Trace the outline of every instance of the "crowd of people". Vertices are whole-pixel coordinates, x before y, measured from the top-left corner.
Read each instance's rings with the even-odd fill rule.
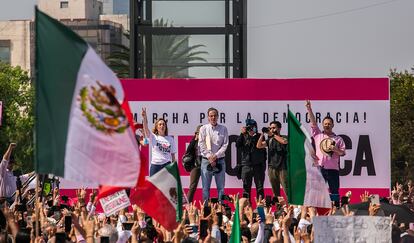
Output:
[[[318,128],[312,109],[310,101],[306,101],[305,106],[310,116],[312,135],[315,145],[314,159],[329,187],[331,195],[332,207],[327,213],[313,207],[289,205],[280,192],[280,185],[286,191],[288,186],[286,169],[288,137],[279,133],[283,125],[277,121],[273,121],[259,133],[256,121],[248,118],[236,141],[236,148],[240,151],[241,157],[238,166],[238,178],[242,180],[243,193],[237,200],[235,195],[227,196],[224,191],[226,166],[224,159],[229,140],[227,129],[224,125],[218,124],[219,111],[213,107],[207,110],[208,124],[198,126],[183,158],[183,166],[190,174],[190,184],[182,220],[174,231],[169,232],[136,205],[121,210],[115,214],[108,216],[96,210],[98,201],[96,191],[87,192],[84,188],[77,190],[77,197],[70,200],[61,195],[60,189],[56,185],[49,194],[38,187],[23,193],[19,185],[29,178],[31,174],[17,175],[12,172],[14,163],[13,150],[17,145],[12,142],[3,156],[0,166],[0,199],[2,207],[0,215],[0,242],[109,242],[113,243],[142,242],[230,242],[232,228],[240,226],[241,238],[231,242],[315,242],[313,222],[314,217],[322,215],[348,217],[355,215],[356,211],[349,204],[351,192],[339,198],[339,157],[345,155],[345,146],[341,137],[333,133],[334,122],[329,116],[322,120],[322,131]],[[171,163],[177,163],[177,151],[173,137],[168,134],[167,120],[161,119],[155,121],[153,129],[149,129],[145,107],[142,111],[143,122],[141,135],[138,139],[141,146],[149,146],[151,150],[150,177]],[[395,185],[389,198],[382,198],[380,204],[403,205],[414,211],[414,185],[410,181]],[[392,242],[414,242],[414,222],[399,221],[398,215],[391,215],[392,233]],[[367,192],[361,196],[361,201],[368,203],[367,214],[371,216],[382,216],[386,215],[379,204]],[[263,188],[266,168],[273,194],[270,198],[265,196]],[[194,201],[194,194],[201,177],[202,187],[202,201]],[[218,197],[215,201],[210,196],[210,188],[213,176],[217,187]],[[251,189],[254,181],[259,200],[251,198]],[[235,217],[237,207],[240,217]],[[34,200],[35,194],[42,195]]]
[[[230,196],[230,200],[225,203],[201,202],[194,202],[185,205],[182,221],[172,233],[167,231],[138,207],[134,205],[108,217],[103,212],[96,212],[96,190],[88,194],[85,189],[78,189],[74,205],[69,205],[59,193],[59,189],[55,188],[51,195],[44,197],[43,201],[21,207],[19,201],[14,205],[3,204],[0,216],[0,242],[88,242],[109,242],[113,243],[142,242],[229,242],[233,225],[238,225],[234,222],[236,205],[228,205],[236,203],[235,196]],[[247,198],[238,199],[241,238],[239,242],[314,242],[313,217],[321,215],[316,208],[303,206],[289,206],[281,196],[278,203],[269,202],[265,200],[257,200],[256,206],[252,206]],[[398,222],[395,215],[392,219],[392,242],[412,242],[414,238],[414,230],[406,224]],[[413,188],[410,181],[407,185],[398,184],[390,199],[395,199],[394,203],[408,203],[412,205],[413,199]],[[340,208],[334,207],[324,215],[344,217],[354,216],[354,212],[345,204]],[[381,208],[372,204],[369,207],[369,215],[374,216],[380,214]],[[360,196],[362,200],[369,200],[369,194],[365,194]],[[33,197],[35,193],[27,194],[26,201]]]

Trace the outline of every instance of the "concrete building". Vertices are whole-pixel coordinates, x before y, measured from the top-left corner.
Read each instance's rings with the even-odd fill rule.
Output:
[[[38,8],[47,13],[54,18],[59,19],[70,19],[68,20],[76,19],[97,20],[102,12],[103,5],[101,1],[95,0],[38,0]]]
[[[104,60],[108,57],[110,53],[117,48],[110,44],[122,44],[122,34],[123,32],[122,25],[108,20],[100,20],[99,16],[102,14],[103,6],[103,2],[96,0],[39,0],[39,9],[49,14],[53,17],[57,19],[76,32],[90,44],[102,58]]]
[[[33,60],[34,52],[34,37],[33,33],[34,25],[33,21],[29,20],[15,20],[13,21],[0,21],[0,61],[2,61],[10,64],[13,66],[20,66],[21,68],[30,72],[34,64]]]
[[[113,17],[114,21],[112,21],[110,16],[100,19],[100,15],[102,11],[102,2],[95,0],[69,0],[65,1],[57,0],[38,0],[39,9],[59,20],[64,24],[76,32],[90,44],[102,58],[104,61],[117,47],[111,44],[126,44],[123,34],[123,30],[122,24],[128,22],[127,16],[123,16]],[[34,66],[35,51],[34,34],[34,24],[33,20],[17,20],[15,21],[0,21],[0,60],[15,66],[19,66],[30,73]]]

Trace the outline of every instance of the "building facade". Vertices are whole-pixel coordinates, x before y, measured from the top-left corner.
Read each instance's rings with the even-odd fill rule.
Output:
[[[116,17],[104,17],[100,19],[102,11],[102,2],[95,0],[69,0],[65,1],[57,0],[38,0],[38,8],[64,24],[73,30],[92,46],[105,62],[111,52],[117,50],[119,44],[126,44],[123,33],[125,31],[122,24],[128,22],[126,15]],[[34,32],[34,20],[14,20],[12,21],[0,21],[0,61],[6,62],[14,66],[19,66],[30,73],[34,68],[35,53]]]
[[[0,61],[8,63],[14,66],[20,66],[21,68],[30,72],[34,64],[33,60],[34,52],[34,30],[34,25],[33,21],[29,20],[15,20],[13,21],[0,21]]]

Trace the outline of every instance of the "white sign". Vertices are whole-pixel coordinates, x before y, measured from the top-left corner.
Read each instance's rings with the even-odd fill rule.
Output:
[[[315,243],[321,242],[324,243],[330,242],[335,243],[353,243],[357,242],[372,243],[386,243],[391,242],[391,220],[389,217],[369,216],[351,216],[347,217],[343,216],[319,216],[313,218],[314,240]]]
[[[137,122],[142,122],[141,111],[142,107],[146,107],[149,121],[149,125],[151,129],[155,120],[162,117],[168,120],[168,129],[169,135],[173,135],[178,149],[178,161],[180,162],[187,145],[194,134],[197,125],[209,123],[206,114],[208,108],[215,107],[220,111],[218,122],[226,126],[230,137],[230,145],[227,149],[226,160],[226,190],[242,188],[242,183],[236,176],[237,155],[235,141],[245,123],[246,118],[252,118],[257,121],[259,132],[262,127],[267,127],[271,121],[276,120],[282,123],[282,134],[287,135],[287,105],[310,133],[309,116],[305,107],[305,100],[311,100],[314,113],[320,128],[323,117],[330,116],[334,121],[333,132],[343,137],[346,147],[346,155],[340,158],[340,185],[342,190],[368,190],[383,195],[389,195],[390,175],[390,121],[389,82],[388,78],[333,78],[331,79],[219,79],[157,80],[125,80],[123,84],[128,97],[131,110]],[[188,189],[190,176],[179,163],[180,171],[183,187]],[[270,188],[269,179],[265,178],[265,189]],[[153,92],[154,82],[161,88]],[[212,188],[216,187],[213,180]]]
[[[389,164],[390,152],[389,148],[390,134],[386,132],[390,121],[381,117],[389,117],[389,107],[387,102],[369,101],[313,101],[312,105],[316,116],[320,120],[329,114],[335,121],[334,132],[346,138],[345,142],[347,146],[346,155],[341,158],[340,166],[343,172],[341,179],[341,187],[350,188],[385,188],[389,187],[390,166],[379,166]],[[183,134],[192,136],[197,125],[207,123],[206,111],[210,106],[218,109],[220,113],[219,123],[226,126],[231,137],[239,136],[241,127],[245,125],[245,120],[249,116],[257,121],[259,130],[263,127],[268,126],[270,121],[277,120],[282,123],[282,134],[287,134],[287,128],[286,117],[288,104],[299,120],[310,131],[309,121],[304,101],[223,101],[217,102],[213,101],[187,102],[178,101],[162,102],[130,102],[130,106],[133,112],[140,114],[141,108],[146,106],[151,129],[154,119],[164,116],[168,121],[169,134],[174,136],[179,149]],[[226,187],[232,188],[241,187],[240,181],[234,176],[226,176]],[[236,150],[234,140],[229,149],[231,150],[231,168],[236,167]],[[265,180],[265,186],[270,187],[269,181]],[[179,151],[180,156],[184,151]]]
[[[123,190],[115,193],[106,197],[100,199],[100,202],[104,211],[106,216],[110,216],[118,211],[131,205],[130,201],[127,195],[125,190]]]

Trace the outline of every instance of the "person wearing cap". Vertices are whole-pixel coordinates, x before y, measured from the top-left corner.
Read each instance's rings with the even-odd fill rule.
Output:
[[[203,197],[204,201],[209,199],[210,195],[210,188],[213,175],[214,176],[218,192],[218,197],[220,201],[224,194],[225,176],[225,152],[228,146],[229,141],[227,128],[223,125],[217,123],[218,117],[218,110],[214,108],[208,108],[207,114],[209,123],[200,128],[198,144],[202,158],[201,167],[201,173]]]
[[[185,167],[188,166],[190,167],[185,169],[190,172],[190,181],[189,190],[187,196],[188,201],[191,202],[193,201],[195,191],[196,191],[201,173],[201,156],[200,151],[198,147],[198,141],[199,131],[202,125],[198,125],[195,131],[195,133],[187,148],[186,153],[187,154],[191,154],[194,159],[192,164],[188,165],[185,165]]]
[[[254,178],[256,190],[257,198],[264,199],[264,188],[263,190],[265,176],[266,164],[266,148],[257,148],[256,146],[258,141],[260,137],[260,133],[257,132],[257,122],[253,119],[246,119],[246,125],[241,128],[241,133],[236,140],[236,148],[241,153],[240,163],[238,163],[239,173],[238,177],[243,180],[243,197],[248,198],[250,201],[252,183]]]
[[[339,189],[340,185],[339,172],[339,167],[340,157],[345,155],[345,144],[342,138],[334,133],[333,132],[334,122],[332,118],[328,116],[322,120],[323,131],[320,130],[317,124],[316,119],[312,110],[311,103],[308,99],[305,105],[307,109],[311,125],[311,134],[314,140],[317,160],[317,164],[320,166],[321,172],[324,178],[328,183],[331,195],[331,200],[335,202],[335,206],[339,207]]]
[[[281,194],[280,189],[280,185],[282,185],[286,195],[287,189],[287,137],[280,134],[280,131],[282,126],[279,121],[273,121],[269,123],[269,128],[264,128],[263,131],[257,143],[257,148],[263,148],[268,147],[268,175],[272,190],[274,196],[273,201],[277,201],[277,199]],[[267,131],[268,137],[266,140],[264,134]]]

